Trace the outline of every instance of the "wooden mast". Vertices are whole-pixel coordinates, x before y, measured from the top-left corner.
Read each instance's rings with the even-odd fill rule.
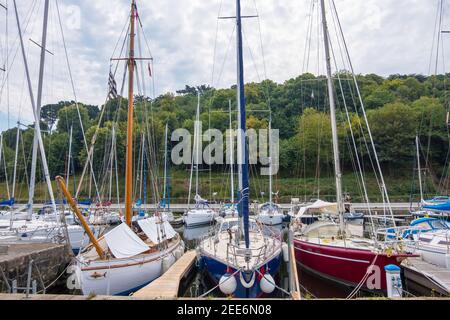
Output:
[[[135,27],[136,5],[135,0],[132,0],[130,20],[130,35],[129,48],[128,69],[129,73],[128,104],[128,113],[127,136],[126,165],[126,175],[125,198],[125,216],[127,225],[131,227],[132,217],[132,184],[133,162],[133,125],[134,103],[134,78],[135,56],[134,50],[135,46]]]

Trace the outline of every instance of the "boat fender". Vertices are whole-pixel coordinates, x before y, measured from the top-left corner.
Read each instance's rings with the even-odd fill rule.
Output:
[[[282,244],[282,249],[284,262],[289,262],[289,249],[288,245],[284,242]]]
[[[176,260],[180,259],[183,254],[183,251],[184,249],[180,247],[180,249],[179,247],[176,251],[175,249],[175,258]]]
[[[248,282],[244,279],[243,272],[240,272],[240,281],[243,287],[248,289],[252,287],[253,287],[254,284],[256,279],[255,273],[253,272],[252,276],[250,281]]]
[[[220,279],[219,283],[219,287],[220,291],[226,295],[230,295],[234,293],[236,291],[237,287],[237,283],[236,279],[232,274],[228,273],[225,273]]]
[[[162,272],[164,273],[170,268],[172,264],[172,260],[170,255],[165,256],[162,260]]]
[[[263,292],[267,294],[268,294],[272,293],[275,289],[275,282],[273,278],[270,274],[265,274],[262,278],[260,282],[260,287]]]

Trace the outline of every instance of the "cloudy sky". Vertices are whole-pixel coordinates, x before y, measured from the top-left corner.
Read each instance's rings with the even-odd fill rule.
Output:
[[[217,20],[218,12],[222,16],[233,16],[235,1],[229,0],[138,0],[139,12],[154,61],[154,82],[156,95],[183,88],[185,84],[193,85],[208,84],[217,87],[227,87],[235,82],[233,20]],[[335,0],[356,73],[376,73],[382,75],[398,73],[415,73],[428,74],[432,49],[436,13],[439,0]],[[307,38],[308,22],[312,16],[313,30],[311,34],[310,65],[309,71],[318,71],[316,64],[321,59],[316,50],[320,41],[316,8],[311,11],[311,0],[242,0],[244,16],[259,14],[259,19],[245,19],[244,26],[246,73],[246,81],[258,81],[266,77],[281,82],[298,75],[302,70],[305,63],[305,42]],[[106,95],[110,60],[127,19],[130,2],[126,0],[59,0],[59,6],[77,98],[81,102],[98,105],[103,103]],[[18,48],[17,30],[12,1],[0,0],[1,4],[8,2],[10,8],[8,16],[0,10],[1,65],[10,64],[8,83],[4,72],[1,76],[0,129],[14,126],[17,119],[28,124],[33,118],[25,78],[22,57]],[[55,0],[51,0],[48,43],[43,99],[43,104],[74,99],[59,27]],[[41,43],[42,20],[44,0],[17,0],[33,84],[36,96],[40,48],[29,39]],[[444,14],[444,29],[450,30],[450,2],[446,3]],[[450,44],[450,35],[444,35],[443,44]],[[153,92],[151,82],[147,78],[147,92]],[[445,69],[444,59],[440,60],[440,73]],[[334,32],[333,20],[330,15],[330,33]],[[148,56],[148,50],[142,54]]]

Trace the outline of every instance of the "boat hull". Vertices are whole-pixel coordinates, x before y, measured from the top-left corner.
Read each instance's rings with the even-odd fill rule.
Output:
[[[215,219],[215,213],[209,210],[202,211],[204,210],[197,210],[199,211],[192,212],[188,212],[184,217],[184,224],[188,227],[194,227],[207,225],[213,223]]]
[[[274,215],[266,214],[261,214],[257,216],[257,221],[265,225],[269,226],[273,226],[280,225],[283,223],[285,216],[282,214],[272,214]]]
[[[208,276],[214,285],[217,286],[222,276],[227,273],[234,274],[237,270],[214,258],[207,255],[201,255],[201,261],[206,271]],[[235,275],[237,284],[237,288],[233,295],[236,298],[257,298],[266,294],[261,290],[260,283],[261,276],[255,271],[255,280],[253,284],[250,288],[245,288],[241,282],[239,273]],[[269,273],[275,280],[279,271],[282,259],[281,252],[260,268],[260,273],[262,274]]]
[[[149,254],[142,254],[131,258],[89,262],[86,263],[78,261],[74,267],[74,271],[79,287],[84,295],[96,294],[97,295],[118,295],[122,296],[131,294],[161,276],[166,270],[170,266],[175,263],[177,254],[174,252],[178,250],[184,251],[184,243],[180,241],[168,250]]]
[[[365,276],[370,266],[371,268],[369,275],[361,288],[372,291],[386,290],[386,275],[384,267],[391,264],[399,266],[402,260],[411,255],[401,255],[393,254],[392,256],[382,253],[378,254],[370,250],[356,249],[315,244],[303,240],[295,239],[294,244],[296,261],[302,267],[320,276],[351,287],[357,286]]]

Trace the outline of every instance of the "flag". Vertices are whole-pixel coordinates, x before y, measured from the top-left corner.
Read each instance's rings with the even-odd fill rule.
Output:
[[[149,76],[152,77],[152,72],[151,65],[149,62],[148,65]]]
[[[108,85],[109,83],[109,98],[112,99],[116,99],[117,97],[117,85],[114,76],[110,70]]]

